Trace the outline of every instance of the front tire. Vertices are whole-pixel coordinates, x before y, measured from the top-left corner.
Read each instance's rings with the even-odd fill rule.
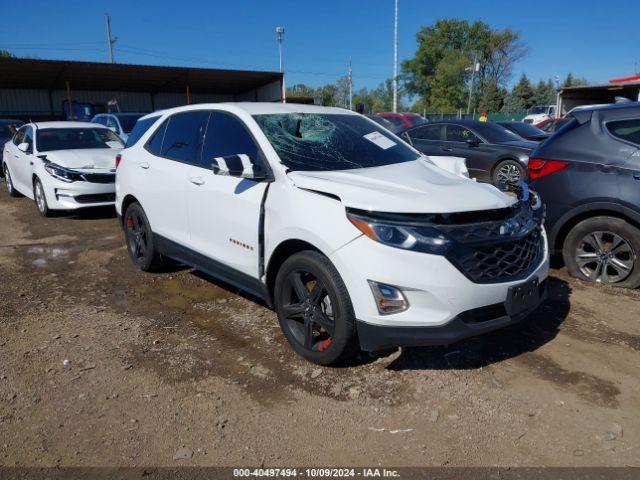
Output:
[[[527,173],[523,165],[515,160],[506,160],[499,163],[494,169],[492,177],[492,181],[493,185],[499,188],[504,184],[509,183],[517,183],[518,180],[527,180]]]
[[[141,270],[147,272],[158,272],[164,270],[167,263],[165,258],[158,252],[153,233],[145,213],[141,205],[137,203],[133,203],[126,210],[123,221],[126,244],[130,257],[135,265]]]
[[[569,274],[577,278],[587,281],[625,288],[635,288],[640,286],[640,230],[622,219],[605,216],[600,216],[584,220],[574,226],[565,239],[562,250],[563,258]]]
[[[293,255],[284,262],[277,275],[275,285],[275,306],[281,328],[290,345],[302,357],[316,364],[329,365],[342,361],[354,355],[358,350],[355,338],[355,315],[347,289],[337,270],[326,256],[314,251],[303,251]]]
[[[51,211],[48,206],[42,183],[40,179],[36,178],[34,181],[33,187],[34,199],[39,212],[41,216],[45,217],[49,217],[51,215]]]
[[[21,196],[19,192],[15,189],[9,169],[6,163],[3,163],[3,170],[5,181],[7,191],[10,197],[16,198]]]

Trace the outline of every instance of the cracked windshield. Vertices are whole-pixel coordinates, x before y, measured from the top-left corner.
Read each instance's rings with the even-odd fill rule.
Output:
[[[416,160],[420,156],[395,137],[366,119],[354,115],[334,114],[267,114],[253,116],[278,154],[283,164],[292,171],[319,171],[342,170],[382,166]]]

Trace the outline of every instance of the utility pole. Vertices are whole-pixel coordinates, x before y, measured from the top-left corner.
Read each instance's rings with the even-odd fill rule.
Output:
[[[477,54],[475,54],[473,64],[471,68],[472,68],[472,72],[471,81],[469,89],[469,94],[467,111],[467,115],[469,115],[471,107],[472,94],[473,90],[475,77],[475,73],[480,70],[479,69],[480,65],[479,66],[478,58]]]
[[[353,110],[353,82],[352,71],[352,67],[351,58],[349,61],[348,71],[349,91],[349,110]]]
[[[112,37],[111,35],[110,18],[110,17],[107,13],[106,18],[107,37],[108,43],[109,55],[110,59],[110,63],[115,63],[114,61],[113,50],[113,46],[116,42],[117,41],[117,37]]]
[[[276,34],[278,46],[279,56],[279,70],[282,74],[282,93],[281,91],[282,102],[285,103],[286,101],[286,91],[284,75],[283,68],[283,63],[282,46],[284,38],[284,31],[285,31],[283,26],[277,26],[276,29]]]
[[[395,0],[394,25],[394,65],[393,88],[393,113],[397,112],[397,104],[398,82],[398,0]]]

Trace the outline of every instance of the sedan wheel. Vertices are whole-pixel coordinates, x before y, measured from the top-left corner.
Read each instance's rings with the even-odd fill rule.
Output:
[[[34,197],[39,213],[44,217],[48,217],[50,214],[50,210],[48,206],[46,198],[42,184],[40,180],[36,179],[34,183]]]
[[[16,191],[12,181],[12,177],[11,176],[7,165],[3,163],[3,171],[5,179],[6,187],[8,194],[12,197],[18,197],[19,193]]]
[[[498,186],[499,185],[509,183],[515,183],[522,179],[525,177],[523,167],[518,162],[512,161],[505,161],[498,165],[494,173],[494,184]]]

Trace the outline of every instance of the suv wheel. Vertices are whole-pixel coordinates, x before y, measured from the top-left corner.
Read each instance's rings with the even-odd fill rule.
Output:
[[[37,177],[34,181],[33,188],[34,199],[39,212],[41,216],[46,217],[50,216],[51,212],[49,208],[41,181]]]
[[[612,285],[627,288],[635,288],[640,286],[640,230],[622,219],[611,217],[601,216],[585,220],[577,224],[568,234],[563,247],[563,258],[569,272],[572,276],[588,281]]]
[[[275,285],[275,306],[280,325],[288,341],[297,353],[311,362],[322,365],[331,365],[354,355],[358,351],[355,339],[355,316],[348,292],[338,272],[328,258],[315,251],[304,251],[293,255],[284,262],[277,275]]]
[[[123,221],[126,243],[129,254],[134,264],[141,270],[147,272],[155,272],[163,270],[166,266],[166,259],[161,255],[157,251],[154,240],[154,236],[145,213],[140,204],[134,202],[126,210]]]
[[[499,186],[506,183],[515,183],[520,180],[524,180],[528,177],[524,167],[517,161],[513,160],[506,160],[499,163],[494,169],[492,181],[495,186]]]
[[[12,178],[9,171],[8,167],[5,162],[4,164],[3,162],[3,171],[5,179],[7,192],[12,197],[19,197],[20,195],[18,191],[15,188],[12,182]]]

